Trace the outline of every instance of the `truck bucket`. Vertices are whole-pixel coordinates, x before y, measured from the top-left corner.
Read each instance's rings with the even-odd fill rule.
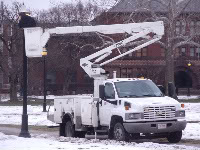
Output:
[[[33,27],[35,28],[24,28],[25,44],[25,49],[27,58],[28,57],[42,57],[42,53],[43,49],[41,45],[41,37],[43,33],[43,32],[42,28],[38,27]]]

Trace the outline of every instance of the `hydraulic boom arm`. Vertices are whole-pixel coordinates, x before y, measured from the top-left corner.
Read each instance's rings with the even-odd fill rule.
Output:
[[[46,44],[48,41],[51,35],[56,34],[62,35],[65,34],[79,33],[94,32],[98,32],[104,34],[108,34],[127,33],[131,35],[131,36],[106,48],[103,49],[80,60],[80,65],[90,77],[97,78],[105,77],[105,70],[100,67],[104,65],[128,54],[147,46],[161,39],[164,33],[164,26],[162,20],[157,22],[132,23],[126,24],[103,25],[93,26],[85,26],[63,27],[58,27],[50,29],[46,29],[44,33],[42,29],[43,28],[38,27],[34,28],[26,28],[25,31],[26,51],[26,55],[29,57],[36,57],[41,56],[42,49],[45,48]],[[136,48],[131,49],[124,53],[119,52],[119,54],[113,58],[103,62],[99,63],[101,64],[96,64],[98,63],[111,54],[114,49],[124,46],[128,43],[137,39],[139,38],[143,38],[148,40],[147,41],[140,45],[135,47]],[[153,34],[153,36],[148,36],[149,32]]]

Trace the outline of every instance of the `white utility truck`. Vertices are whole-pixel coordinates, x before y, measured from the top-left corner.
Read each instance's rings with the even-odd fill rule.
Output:
[[[125,33],[129,35],[127,38],[86,57],[80,59],[80,65],[91,78],[94,78],[94,95],[71,95],[59,97],[54,100],[54,108],[53,121],[60,125],[60,136],[73,137],[102,138],[112,138],[121,141],[127,141],[132,138],[163,138],[167,138],[169,142],[173,143],[180,142],[182,135],[182,130],[185,130],[186,125],[184,105],[179,103],[178,101],[163,94],[160,90],[150,79],[128,78],[116,78],[116,72],[114,72],[112,79],[108,79],[108,73],[101,67],[106,64],[119,58],[149,45],[161,39],[164,33],[164,27],[163,22],[160,21],[156,22],[151,22],[109,25],[87,26],[59,27],[43,30],[39,27],[25,29],[26,51],[26,55],[29,57],[37,57],[41,55],[42,50],[45,46],[51,35],[56,34],[65,34],[95,32],[103,34],[118,34]],[[140,39],[143,43],[123,53],[120,51],[120,47],[125,47],[128,43],[136,41]],[[111,54],[113,50],[118,50],[118,55],[104,61],[104,59]]]

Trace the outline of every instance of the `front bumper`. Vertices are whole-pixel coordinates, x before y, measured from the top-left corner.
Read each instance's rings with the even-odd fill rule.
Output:
[[[160,121],[161,122],[153,122],[137,123],[123,123],[125,130],[129,133],[159,133],[172,132],[181,131],[185,129],[187,123],[186,120],[183,120],[179,121],[168,121],[164,122]],[[166,128],[158,129],[159,124],[166,124]]]

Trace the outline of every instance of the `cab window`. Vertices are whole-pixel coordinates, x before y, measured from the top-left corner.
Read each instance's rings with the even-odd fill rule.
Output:
[[[112,83],[106,83],[105,86],[105,98],[108,99],[115,99],[115,93],[114,88]]]

